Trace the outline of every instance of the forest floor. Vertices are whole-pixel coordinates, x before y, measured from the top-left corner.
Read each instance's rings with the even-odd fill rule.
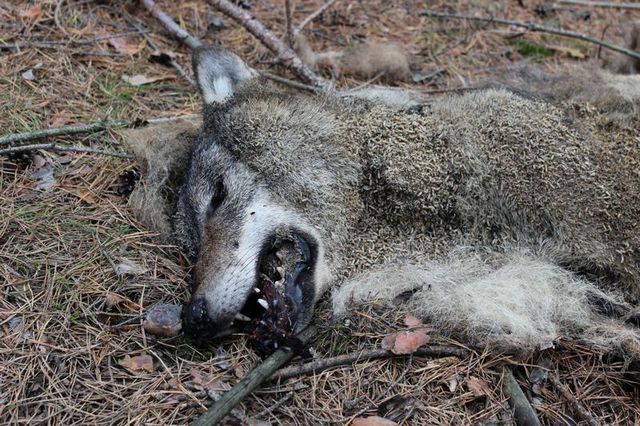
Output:
[[[239,381],[259,360],[240,334],[200,348],[184,337],[160,338],[146,334],[141,325],[142,313],[156,302],[185,303],[189,295],[189,264],[176,248],[163,243],[133,217],[126,196],[136,161],[87,153],[38,150],[25,155],[0,156],[0,424],[185,424],[202,414],[216,397]],[[553,374],[600,424],[640,424],[640,387],[625,358],[559,336],[554,346],[529,356],[470,349],[469,357],[407,357],[366,361],[265,385],[248,397],[227,420],[227,424],[348,424],[357,418],[378,416],[403,424],[512,424],[514,420],[502,387],[505,366],[511,369],[543,424],[583,424],[573,404],[544,376]],[[105,120],[138,121],[199,113],[200,101],[197,92],[157,51],[170,55],[190,73],[190,50],[176,40],[136,1],[46,0],[26,2],[0,1],[0,130],[3,135]],[[640,19],[640,11],[598,8],[530,0],[475,0],[454,2],[405,0],[338,1],[305,28],[306,37],[316,51],[343,49],[365,42],[394,42],[407,52],[415,81],[386,83],[427,90],[463,88],[525,62],[550,69],[580,63],[597,66],[614,59],[609,51],[579,40],[488,23],[436,19],[420,15],[427,5],[430,10],[506,18],[576,31],[623,46],[631,23]],[[158,4],[183,27],[208,44],[224,46],[236,52],[253,67],[292,79],[296,78],[239,24],[213,10],[204,0],[163,2]],[[319,358],[379,347],[385,335],[405,329],[403,312],[380,313],[375,306],[358,311],[348,323],[332,324],[329,306],[325,301],[316,312],[319,333],[312,345]],[[285,33],[284,0],[240,0],[243,6],[280,37]],[[113,129],[81,135],[55,137],[55,142],[124,153],[120,136]],[[293,16],[297,24],[323,3],[317,0],[297,0]],[[356,87],[366,80],[325,70],[323,76],[335,78],[338,88]],[[465,347],[454,339],[435,332],[430,343]]]

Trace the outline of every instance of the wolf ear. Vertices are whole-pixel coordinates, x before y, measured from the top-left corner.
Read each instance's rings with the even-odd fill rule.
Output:
[[[204,100],[205,104],[222,104],[232,97],[238,86],[247,80],[257,75],[256,71],[247,66],[237,55],[223,49],[217,48],[198,48],[193,55],[193,68],[200,91]]]

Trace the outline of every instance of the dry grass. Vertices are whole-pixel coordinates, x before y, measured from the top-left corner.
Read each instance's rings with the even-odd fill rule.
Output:
[[[133,218],[118,190],[119,175],[135,166],[127,161],[76,154],[57,155],[41,153],[41,160],[54,166],[55,187],[42,191],[32,176],[38,162],[0,158],[0,415],[2,424],[184,424],[202,412],[212,400],[196,379],[199,371],[219,380],[220,388],[233,384],[258,361],[239,336],[196,349],[186,338],[160,339],[144,334],[139,314],[156,301],[182,303],[188,298],[188,264],[176,249],[161,244]],[[266,386],[247,399],[236,415],[279,424],[346,423],[356,416],[377,414],[408,424],[431,424],[513,422],[500,386],[502,366],[512,365],[526,393],[534,399],[537,412],[545,424],[574,424],[575,415],[566,400],[548,383],[536,388],[528,380],[541,358],[549,358],[559,378],[602,424],[640,424],[640,387],[623,360],[573,342],[558,342],[557,347],[526,359],[506,354],[475,352],[467,360],[411,358],[370,361]],[[163,30],[134,2],[48,1],[0,4],[0,39],[9,44],[20,43],[26,47],[0,51],[0,126],[2,134],[110,119],[148,118],[197,112],[200,102],[191,87],[172,69],[149,61],[150,50],[141,34],[125,36],[129,52],[118,51],[104,36],[131,32],[136,21],[159,46],[176,54],[178,62],[188,68],[189,51],[165,37]],[[339,2],[308,27],[309,38],[316,51],[352,45],[362,40],[398,42],[412,54],[415,68],[443,71],[428,83],[429,88],[447,88],[470,83],[521,60],[538,60],[549,66],[576,60],[575,49],[591,58],[597,54],[597,47],[542,34],[527,34],[511,39],[504,36],[511,29],[460,22],[441,22],[417,16],[423,1],[375,1],[358,3]],[[566,10],[538,17],[531,1],[525,7],[505,0],[432,5],[432,9],[488,14],[561,26],[599,36],[606,27],[608,40],[623,43],[619,25],[640,17],[638,13],[591,9],[591,21],[582,20],[585,9]],[[326,357],[378,346],[384,335],[402,328],[402,312],[382,313],[370,308],[353,317],[348,324],[331,325],[328,303],[317,309],[321,331],[313,346],[320,356]],[[204,1],[161,2],[167,11],[200,38],[232,48],[257,67],[285,73],[258,42],[226,18],[224,30],[207,30],[212,13]],[[279,34],[284,33],[283,2],[254,2],[251,11]],[[115,135],[104,132],[93,135],[59,139],[98,148],[120,149]],[[151,355],[154,371],[129,371],[118,363],[126,356]],[[160,76],[167,79],[139,87],[132,87],[121,79],[122,74]],[[323,1],[298,1],[294,17],[298,23]],[[113,268],[123,262],[133,262],[145,271],[118,276]],[[487,384],[485,394],[476,395],[467,385],[477,379]],[[359,81],[341,78],[340,86],[356,86]],[[44,40],[56,43],[47,47],[27,46]],[[457,344],[444,337],[433,336],[436,343]],[[30,69],[35,80],[22,77]]]

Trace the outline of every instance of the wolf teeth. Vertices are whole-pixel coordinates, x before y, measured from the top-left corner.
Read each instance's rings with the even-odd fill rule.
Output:
[[[261,291],[258,287],[254,287],[253,291],[256,293],[260,293]]]
[[[251,318],[247,316],[240,313],[238,313],[235,315],[235,319],[242,321],[251,321]]]
[[[258,299],[257,301],[264,309],[268,309],[269,307],[268,302],[266,300],[262,299]]]

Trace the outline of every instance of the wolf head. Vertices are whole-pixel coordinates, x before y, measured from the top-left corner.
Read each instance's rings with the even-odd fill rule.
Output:
[[[324,230],[318,223],[326,223],[329,216],[335,217],[336,230],[340,233],[340,212],[330,205],[343,206],[343,200],[336,200],[337,188],[357,179],[357,171],[338,166],[348,155],[335,159],[340,152],[328,147],[327,141],[337,133],[335,116],[325,111],[322,101],[291,96],[265,87],[256,74],[237,56],[224,50],[202,49],[194,54],[194,70],[204,103],[202,128],[178,199],[174,225],[177,238],[195,260],[194,287],[191,301],[186,309],[184,320],[185,329],[201,337],[226,329],[236,320],[245,319],[253,313],[260,302],[258,284],[261,276],[286,249],[295,252],[295,260],[284,275],[286,295],[292,303],[292,319],[295,331],[304,328],[311,318],[313,307],[331,277]]]

